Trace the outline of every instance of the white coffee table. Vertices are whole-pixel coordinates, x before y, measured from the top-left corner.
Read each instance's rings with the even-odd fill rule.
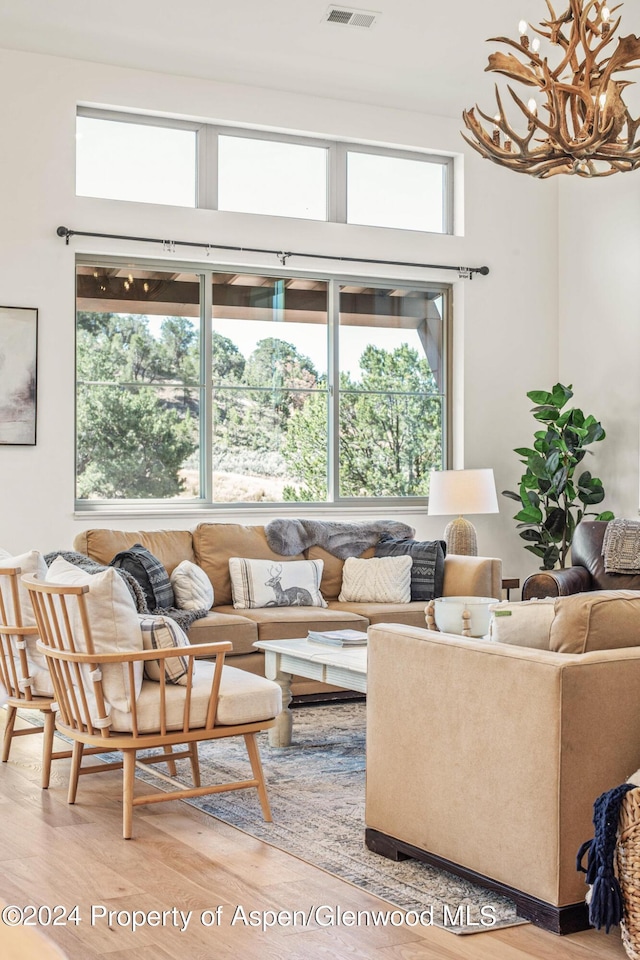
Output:
[[[284,747],[291,745],[292,715],[290,708],[292,675],[296,675],[364,693],[366,693],[367,673],[367,645],[345,648],[312,642],[305,639],[290,639],[277,641],[259,641],[253,645],[265,652],[265,675],[279,684],[282,691],[282,711],[273,727],[269,728],[269,742],[271,746]]]

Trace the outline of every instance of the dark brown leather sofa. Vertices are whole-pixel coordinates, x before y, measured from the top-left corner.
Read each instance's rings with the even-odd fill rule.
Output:
[[[606,521],[585,521],[580,523],[576,529],[571,547],[572,566],[562,569],[540,572],[532,575],[525,580],[522,592],[522,599],[565,596],[587,591],[624,589],[629,590],[640,590],[640,575],[618,574],[606,574],[602,549],[604,535],[607,525]]]

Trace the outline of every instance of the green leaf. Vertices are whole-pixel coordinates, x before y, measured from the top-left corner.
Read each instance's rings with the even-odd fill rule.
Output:
[[[527,496],[528,500],[531,505],[537,508],[540,506],[540,498],[537,493],[533,490],[527,490]]]
[[[590,444],[601,440],[605,438],[606,434],[600,423],[595,423],[587,428],[585,439],[585,444]]]
[[[539,531],[528,529],[526,530],[522,530],[519,534],[520,537],[526,540],[534,542],[541,542],[540,535]]]
[[[512,491],[502,491],[502,495],[516,501],[520,503],[521,499],[520,495],[519,495]]]
[[[556,472],[558,468],[560,459],[560,451],[556,449],[551,451],[547,458],[546,471],[548,476],[553,476]]]
[[[566,387],[559,383],[557,383],[552,390],[552,402],[559,408],[563,407],[566,403],[573,395],[571,387]]]
[[[525,545],[525,549],[529,551],[535,555],[542,558],[545,554],[545,548],[531,545],[530,544]]]
[[[539,484],[538,478],[532,474],[528,473],[523,476],[521,485],[523,490],[534,489],[538,489]]]
[[[521,522],[534,524],[541,523],[543,519],[543,515],[541,510],[531,505],[529,505],[517,513],[514,518],[515,519]]]
[[[547,405],[551,403],[553,399],[552,394],[546,391],[534,391],[527,392],[527,397],[536,405],[544,404]]]
[[[610,511],[604,511],[597,516],[595,520],[602,521],[610,521],[614,519],[614,514]]]
[[[559,413],[556,407],[545,405],[536,408],[532,411],[535,419],[544,422],[557,420]]]
[[[528,468],[535,477],[540,478],[545,478],[547,474],[546,464],[546,460],[542,457],[538,455],[535,455],[530,458],[529,457]]]
[[[563,535],[565,528],[566,517],[565,512],[562,508],[558,507],[553,509],[549,514],[544,523],[544,526],[552,540],[557,541],[562,540]]]
[[[557,471],[553,478],[553,485],[556,495],[559,496],[565,491],[568,480],[568,471],[566,467],[563,467]]]
[[[583,412],[577,408],[572,408],[566,412],[567,422],[571,422],[572,425],[577,428],[586,428],[587,426]]]
[[[605,496],[604,488],[595,486],[588,491],[580,489],[578,492],[578,498],[586,505],[593,505],[601,503]]]

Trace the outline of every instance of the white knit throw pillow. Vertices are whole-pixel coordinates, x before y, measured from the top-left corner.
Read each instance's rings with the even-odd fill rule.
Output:
[[[368,559],[348,558],[344,562],[342,586],[338,601],[393,603],[408,603],[411,599],[411,577],[412,557],[408,556],[372,558]]]

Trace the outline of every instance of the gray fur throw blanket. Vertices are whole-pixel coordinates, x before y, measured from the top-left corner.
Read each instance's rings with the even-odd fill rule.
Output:
[[[415,532],[413,528],[401,522],[390,520],[373,521],[361,523],[298,519],[278,518],[266,524],[265,533],[268,544],[273,551],[283,556],[289,556],[301,553],[310,546],[319,546],[340,559],[359,556],[364,550],[377,544],[381,536],[388,535],[398,539],[414,538]]]
[[[115,569],[118,574],[124,581],[130,592],[138,613],[167,616],[175,620],[185,632],[194,621],[207,615],[208,610],[190,611],[173,608],[158,608],[154,610],[149,610],[143,590],[137,580],[127,570],[103,565],[83,554],[75,551],[55,551],[44,555],[48,567],[59,556],[90,574],[94,575],[108,569]]]

